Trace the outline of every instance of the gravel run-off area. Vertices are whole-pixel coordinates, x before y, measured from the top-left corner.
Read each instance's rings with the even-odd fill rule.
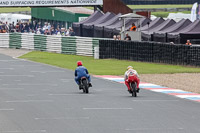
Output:
[[[179,73],[175,74],[141,74],[140,77],[142,82],[146,82],[155,84],[171,88],[175,89],[179,89],[183,90],[188,91],[199,93],[200,93],[200,73]],[[6,55],[13,57],[18,57],[28,53],[32,51],[28,50],[20,49],[12,49],[4,48],[0,48],[0,53]]]
[[[171,88],[175,89],[179,89],[192,92],[200,93],[200,73],[179,73],[175,74],[142,74],[140,75],[141,79],[141,81],[155,84]]]

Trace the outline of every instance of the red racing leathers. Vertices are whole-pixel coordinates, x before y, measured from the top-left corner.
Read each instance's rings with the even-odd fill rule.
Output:
[[[140,81],[139,76],[136,70],[132,69],[129,69],[129,70],[125,72],[125,76],[124,77],[125,83],[129,91],[131,90],[130,86],[130,82],[136,82],[137,84],[137,88],[139,88],[139,85]]]

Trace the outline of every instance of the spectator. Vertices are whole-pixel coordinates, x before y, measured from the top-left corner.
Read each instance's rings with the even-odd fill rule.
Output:
[[[37,33],[36,31],[37,34],[42,34],[42,30],[40,25],[37,29]]]
[[[121,40],[121,35],[117,35],[117,40]]]
[[[55,34],[57,35],[61,35],[61,32],[59,28],[57,28]]]
[[[53,25],[50,30],[50,34],[53,35],[55,35],[55,30]]]
[[[29,33],[30,31],[30,27],[29,23],[25,23],[24,30],[25,33]]]
[[[75,36],[75,33],[73,29],[71,29],[70,37],[71,36]]]
[[[45,24],[42,29],[44,32],[47,28],[48,30],[48,26],[46,21]]]
[[[129,41],[131,41],[131,37],[127,34],[129,33],[126,33],[126,38],[125,36],[124,40]]]
[[[51,24],[49,22],[47,27],[48,31],[52,30],[51,29]]]
[[[16,31],[16,32],[20,32],[19,27],[19,23],[17,23],[15,27]]]
[[[15,30],[14,21],[11,25],[11,32],[15,32]]]
[[[69,35],[71,36],[75,36],[75,33],[71,27],[69,27]]]
[[[188,46],[192,45],[190,41],[191,40],[187,40],[186,45],[190,45]]]
[[[54,35],[71,36],[75,36],[75,32],[74,31],[70,26],[69,29],[64,28],[63,24],[61,29],[58,22],[58,25],[56,25],[57,29],[53,26],[54,24],[49,23],[45,22],[44,26],[41,26],[41,22],[32,21],[34,22],[30,23],[32,22],[24,22],[22,23],[21,21],[17,21],[16,25],[15,26],[13,21],[13,23],[9,23],[9,25],[7,22],[7,27],[5,23],[0,22],[0,24],[2,24],[6,26],[2,29],[0,29],[1,30],[0,32],[5,33],[7,32],[8,33],[12,32],[27,33],[44,34],[47,35]]]
[[[114,40],[117,40],[117,36],[115,34],[113,37]]]
[[[130,31],[136,31],[136,27],[134,23],[132,23],[132,28],[131,26]]]
[[[20,22],[19,25],[19,32],[24,33],[24,24]]]
[[[61,28],[61,35],[64,36],[65,36],[65,28]]]
[[[66,29],[65,32],[65,36],[69,36],[69,30]]]

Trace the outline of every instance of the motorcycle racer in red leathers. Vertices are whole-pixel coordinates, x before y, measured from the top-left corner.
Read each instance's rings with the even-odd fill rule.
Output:
[[[129,92],[130,92],[131,88],[130,87],[130,82],[133,80],[137,83],[137,92],[139,92],[139,85],[140,81],[139,76],[136,70],[134,70],[132,66],[128,66],[127,69],[127,70],[124,75],[124,77],[125,83],[127,87]],[[130,76],[130,75],[134,75],[135,76]],[[134,79],[130,79],[130,78],[134,78]]]

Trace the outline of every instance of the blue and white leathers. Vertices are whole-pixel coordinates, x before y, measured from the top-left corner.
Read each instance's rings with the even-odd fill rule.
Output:
[[[91,79],[87,69],[83,66],[80,66],[76,68],[75,73],[75,80],[78,85],[81,83],[79,82],[82,77],[86,77],[90,83],[91,81]]]

